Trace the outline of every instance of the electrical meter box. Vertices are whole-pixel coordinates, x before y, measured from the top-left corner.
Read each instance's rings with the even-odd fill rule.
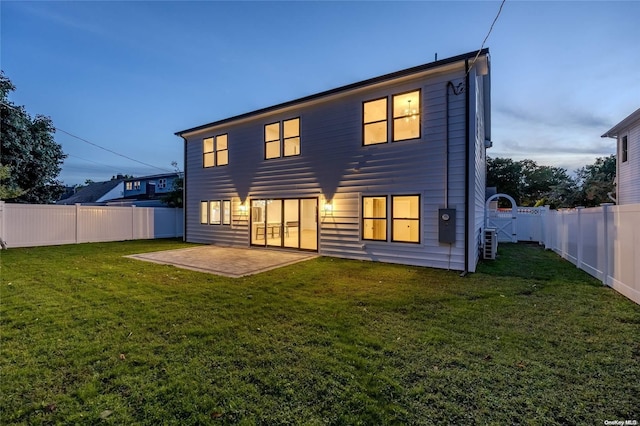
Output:
[[[439,214],[439,218],[438,222],[439,226],[439,242],[452,244],[456,242],[456,209],[439,209],[438,214]]]

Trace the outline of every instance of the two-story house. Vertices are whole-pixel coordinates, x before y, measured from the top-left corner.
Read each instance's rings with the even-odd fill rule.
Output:
[[[640,108],[617,124],[601,137],[609,137],[617,139],[616,172],[616,199],[618,204],[633,204],[640,203]]]
[[[162,205],[160,199],[165,195],[174,190],[174,183],[176,179],[180,177],[178,172],[169,173],[128,178],[124,180],[124,193],[123,198],[126,200],[137,200],[139,205]],[[155,201],[155,204],[149,202],[152,200]]]
[[[243,247],[307,250],[330,256],[443,268],[471,272],[475,270],[482,242],[485,196],[486,148],[490,146],[490,64],[488,48],[414,67],[177,132],[184,140],[185,176],[185,241]]]

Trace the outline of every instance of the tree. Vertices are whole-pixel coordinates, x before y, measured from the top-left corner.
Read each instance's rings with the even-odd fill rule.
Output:
[[[519,162],[515,162],[511,159],[505,158],[487,158],[487,178],[486,187],[496,187],[498,192],[507,194],[514,198],[517,203],[520,204],[522,183],[522,168]]]
[[[174,161],[171,163],[175,170],[178,175],[173,182],[173,187],[171,192],[169,192],[161,198],[161,201],[171,207],[183,208],[183,194],[184,178],[178,167],[178,163]]]
[[[13,105],[8,99],[9,93],[15,90],[15,85],[0,71],[0,114],[1,118],[0,137],[2,144],[0,155],[0,166],[8,166],[10,171],[3,179],[3,188],[20,188],[24,190],[19,194],[13,193],[4,200],[22,203],[54,203],[64,191],[64,185],[57,178],[61,170],[61,165],[66,156],[63,152],[61,146],[55,142],[54,137],[55,128],[50,118],[42,115],[37,115],[33,118],[26,112],[24,108]]]
[[[23,194],[25,191],[18,187],[13,183],[9,183],[10,179],[11,171],[11,167],[7,165],[7,166],[0,165],[0,200],[11,199],[15,198]],[[7,182],[7,184],[4,183]]]
[[[608,194],[615,194],[615,187],[614,182],[616,175],[616,158],[613,154],[607,157],[598,157],[594,164],[588,165],[577,170],[576,173],[581,184],[582,205],[586,207],[597,206],[603,203],[612,202]]]
[[[539,166],[535,161],[527,159],[516,161],[506,158],[487,158],[487,187],[496,186],[498,193],[505,193],[513,197],[519,205],[530,206],[548,204],[552,207],[565,207],[567,202],[573,202],[574,197],[569,196],[577,189],[575,180],[569,176],[566,169],[550,166]]]

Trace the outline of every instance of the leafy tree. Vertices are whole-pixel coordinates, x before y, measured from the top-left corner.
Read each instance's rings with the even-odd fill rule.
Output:
[[[489,187],[496,187],[498,192],[510,195],[520,206],[522,183],[522,168],[520,163],[508,158],[487,158],[487,181],[486,185]]]
[[[23,194],[25,191],[11,183],[9,183],[11,172],[11,167],[7,165],[7,166],[0,165],[0,200],[11,199],[15,198]],[[7,182],[7,184],[4,183]]]
[[[161,198],[161,201],[171,207],[183,208],[183,194],[184,178],[178,167],[178,163],[174,161],[171,163],[175,170],[178,175],[178,177],[174,179],[172,191],[168,193]]]
[[[66,156],[62,151],[62,147],[54,141],[55,128],[50,118],[38,114],[33,118],[25,111],[24,107],[17,107],[8,100],[9,93],[15,90],[15,85],[0,71],[0,114],[1,118],[0,135],[2,142],[0,161],[2,166],[8,166],[11,170],[3,180],[3,188],[25,189],[22,193],[12,193],[5,201],[24,203],[54,203],[64,191],[64,185],[57,178],[61,170],[61,165]]]
[[[598,157],[594,164],[588,165],[577,170],[576,173],[581,184],[582,205],[586,207],[597,206],[603,203],[612,202],[608,195],[610,193],[615,194],[615,187],[614,182],[616,175],[616,158],[613,154],[607,157]]]
[[[539,166],[535,161],[527,159],[516,161],[506,158],[489,158],[487,162],[487,186],[496,186],[499,193],[505,193],[513,197],[519,205],[530,206],[548,204],[552,207],[565,207],[567,203],[574,202],[574,194],[577,190],[576,181],[569,176],[566,169],[549,166]]]

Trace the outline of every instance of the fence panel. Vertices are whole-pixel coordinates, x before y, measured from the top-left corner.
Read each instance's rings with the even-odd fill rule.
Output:
[[[640,305],[640,204],[618,206],[606,205],[589,209],[582,208],[550,212],[544,216],[546,238],[543,242],[546,248],[552,249],[564,258],[569,260],[588,273]]]
[[[8,247],[27,247],[68,244],[88,242],[97,242],[178,237],[183,235],[183,209],[152,207],[80,206],[9,204],[0,201],[0,239],[5,241]]]

